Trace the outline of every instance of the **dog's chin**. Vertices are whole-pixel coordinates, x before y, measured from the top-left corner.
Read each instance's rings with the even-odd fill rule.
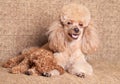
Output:
[[[68,33],[69,37],[73,39],[73,40],[77,40],[79,36],[79,34],[74,34]]]

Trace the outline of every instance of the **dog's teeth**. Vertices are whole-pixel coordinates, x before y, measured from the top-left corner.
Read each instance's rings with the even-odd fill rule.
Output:
[[[76,35],[72,35],[73,38],[78,38],[78,36]]]

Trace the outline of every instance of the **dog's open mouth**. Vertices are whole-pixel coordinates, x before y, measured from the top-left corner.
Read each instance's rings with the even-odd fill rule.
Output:
[[[68,34],[71,38],[76,39],[79,37],[79,34],[72,34],[68,33]]]

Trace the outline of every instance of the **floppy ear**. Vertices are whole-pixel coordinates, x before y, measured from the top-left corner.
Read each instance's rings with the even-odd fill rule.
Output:
[[[98,46],[99,42],[96,30],[91,22],[87,27],[85,27],[82,38],[81,44],[81,48],[83,52],[83,53],[88,54],[90,54],[94,52],[94,50],[95,52]]]
[[[55,52],[60,52],[64,51],[64,50],[66,46],[66,44],[65,37],[62,25],[61,26],[60,22],[55,22],[49,27],[48,31],[49,29],[48,34],[48,40],[49,48]]]

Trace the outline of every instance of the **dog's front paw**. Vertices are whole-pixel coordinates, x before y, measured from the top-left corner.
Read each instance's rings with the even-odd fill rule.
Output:
[[[43,75],[41,76],[47,77],[51,77],[51,74],[47,72],[45,72],[41,74]]]
[[[80,72],[82,73],[78,73],[75,75],[81,78],[85,78],[85,73],[84,73]]]

